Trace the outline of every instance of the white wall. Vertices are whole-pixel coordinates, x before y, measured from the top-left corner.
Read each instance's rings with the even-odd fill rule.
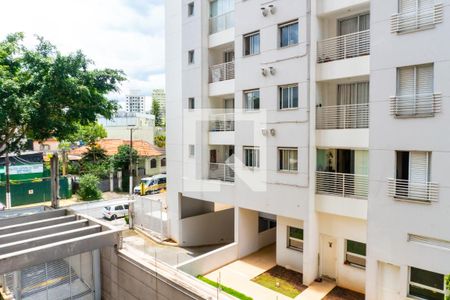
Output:
[[[304,228],[304,224],[301,220],[277,216],[277,233],[276,258],[277,264],[286,268],[291,269],[298,272],[303,272],[303,252],[302,252],[288,248],[288,236],[287,227],[289,226],[299,228]],[[304,242],[307,243],[307,241]]]

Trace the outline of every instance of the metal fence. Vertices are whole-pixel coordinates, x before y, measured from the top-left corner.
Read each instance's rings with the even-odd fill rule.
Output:
[[[134,209],[134,226],[149,233],[151,235],[163,240],[167,239],[169,235],[168,232],[168,222],[166,206],[164,202],[160,199],[154,199],[144,196],[135,196]]]
[[[410,117],[433,116],[441,111],[442,101],[442,94],[438,93],[427,93],[425,94],[420,94],[400,96],[395,96],[391,97],[390,102],[390,110],[391,114],[397,117]]]
[[[366,175],[352,174],[346,173],[328,172],[316,171],[316,194],[328,194],[340,196],[342,197],[368,199],[368,176]]]
[[[235,77],[235,65],[234,61],[230,61],[232,62],[223,63],[215,65],[210,66],[210,75],[209,82],[211,83],[228,80],[236,78]]]
[[[316,129],[344,129],[369,128],[369,106],[368,102],[363,104],[359,104],[343,105],[332,106],[318,107],[316,110],[317,120],[316,125]]]
[[[0,280],[3,294],[10,296],[16,299],[46,299],[50,300],[67,299],[83,299],[87,300],[94,299],[94,285],[93,262],[92,252],[87,252],[66,258],[52,261],[29,267],[0,276]]]
[[[444,7],[443,3],[439,3],[422,9],[419,9],[404,13],[395,14],[391,16],[391,33],[400,33],[407,32],[433,27],[438,23],[440,23],[443,21]]]
[[[234,168],[234,163],[210,163],[209,172],[209,179],[214,179],[223,181],[234,182],[235,175]]]
[[[430,202],[434,201],[438,201],[439,195],[439,184],[432,182],[415,182],[407,180],[400,179],[388,178],[388,196],[398,199],[404,199],[408,200]]]
[[[362,31],[339,36],[323,40],[318,42],[317,47],[317,62],[321,63],[338,60],[351,58],[370,54],[370,30],[366,30]]]

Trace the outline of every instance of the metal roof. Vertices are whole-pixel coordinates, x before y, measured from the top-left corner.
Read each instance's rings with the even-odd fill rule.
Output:
[[[119,244],[119,229],[116,229],[101,221],[97,220],[85,215],[77,214],[73,211],[69,209],[60,209],[54,210],[47,208],[46,210],[15,216],[0,219],[0,275],[26,267],[98,249],[109,246],[113,246]]]

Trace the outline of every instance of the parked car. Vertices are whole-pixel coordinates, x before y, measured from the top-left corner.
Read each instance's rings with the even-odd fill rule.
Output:
[[[128,215],[129,204],[115,204],[117,205],[113,205],[104,207],[103,212],[103,217],[106,219],[110,220],[114,220],[118,218],[124,217]]]
[[[5,205],[4,204],[0,202],[0,211],[4,211],[5,209]]]
[[[159,174],[161,175],[157,175],[150,177],[146,177],[141,179],[141,184],[140,184],[139,185],[134,187],[134,193],[137,194],[141,194],[141,186],[142,183],[144,186],[144,194],[150,194],[158,192],[162,191],[161,190],[166,188],[166,175],[164,174]]]

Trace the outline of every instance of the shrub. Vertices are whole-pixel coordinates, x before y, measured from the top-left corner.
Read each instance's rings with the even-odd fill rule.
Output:
[[[445,277],[446,289],[446,293],[445,300],[450,300],[450,274]]]
[[[129,225],[129,216],[127,215],[125,215],[124,219],[127,225],[128,223]]]
[[[90,174],[86,174],[86,175],[81,176],[80,180],[79,189],[78,193],[82,200],[96,200],[100,199],[102,194],[99,188],[98,189],[99,179],[94,175]]]

